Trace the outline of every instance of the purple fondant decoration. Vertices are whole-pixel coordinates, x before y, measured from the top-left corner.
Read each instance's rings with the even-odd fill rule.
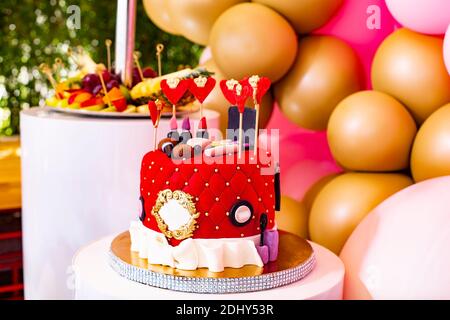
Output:
[[[265,245],[263,246],[256,245],[256,248],[259,255],[260,256],[263,263],[263,264],[267,264],[269,260],[269,250],[268,246]]]
[[[278,230],[268,230],[264,231],[264,245],[268,246],[269,250],[269,261],[274,261],[277,259],[278,253],[279,241],[279,237]]]

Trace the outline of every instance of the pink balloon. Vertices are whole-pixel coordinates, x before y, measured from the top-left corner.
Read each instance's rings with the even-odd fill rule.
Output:
[[[411,186],[390,197],[371,212],[358,226],[347,241],[340,256],[345,265],[346,271],[344,287],[344,299],[450,299],[450,210],[450,176],[425,181]]]
[[[333,35],[345,41],[355,49],[364,67],[366,78],[366,88],[371,89],[370,71],[373,58],[377,49],[383,40],[399,26],[388,10],[384,0],[346,0],[337,13],[326,25],[314,32],[314,34],[327,35]]]
[[[450,22],[450,1],[446,0],[386,0],[387,7],[395,18],[399,22],[404,26],[410,29],[421,33],[432,34],[443,34]]]
[[[444,40],[444,46],[443,51],[445,64],[448,72],[450,75],[450,25],[449,25],[446,32]]]
[[[325,131],[320,132],[307,130],[299,127],[287,120],[280,111],[276,104],[270,120],[266,127],[267,132],[261,135],[259,139],[260,144],[264,146],[270,145],[271,139],[278,138],[279,142],[274,145],[278,148],[281,171],[281,193],[297,200],[302,200],[305,193],[316,182],[324,176],[342,171],[333,158],[329,148]],[[272,153],[277,152],[271,149]],[[280,130],[275,132],[272,130]]]

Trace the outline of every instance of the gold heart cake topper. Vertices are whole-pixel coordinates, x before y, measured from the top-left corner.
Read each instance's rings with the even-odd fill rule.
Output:
[[[178,78],[169,78],[167,81],[167,86],[168,84],[169,88],[173,89],[177,88],[178,84],[180,83],[180,79]]]
[[[235,88],[236,92],[236,95],[240,96],[242,92],[242,85],[239,83],[237,83]]]
[[[234,79],[231,79],[226,81],[226,85],[229,91],[234,90],[234,87],[238,84],[240,83],[238,81]]]
[[[250,77],[248,81],[250,85],[253,89],[257,89],[258,83],[260,79],[261,78],[257,75],[254,75]]]
[[[205,87],[205,86],[207,82],[207,78],[203,76],[200,76],[198,77],[193,80],[196,85],[196,86],[201,88]]]

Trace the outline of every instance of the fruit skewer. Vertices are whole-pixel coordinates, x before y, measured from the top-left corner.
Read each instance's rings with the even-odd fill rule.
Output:
[[[140,81],[144,81],[145,80],[144,76],[139,60],[139,52],[135,51],[133,54],[133,56],[135,63],[137,69],[140,77]]]
[[[105,43],[107,50],[107,67],[109,72],[111,72],[111,50],[112,40],[106,38]]]
[[[164,49],[164,45],[160,43],[156,45],[156,53],[158,65],[158,76],[161,77],[162,75],[162,69],[161,58],[161,54]]]

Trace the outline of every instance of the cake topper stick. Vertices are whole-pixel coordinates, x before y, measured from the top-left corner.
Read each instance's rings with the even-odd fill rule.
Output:
[[[150,113],[150,117],[153,124],[154,130],[153,137],[154,135],[154,148],[152,149],[156,150],[157,146],[157,131],[159,124],[160,116],[162,109],[162,104],[158,99],[155,101],[150,100],[148,104],[148,108]]]
[[[239,103],[240,98],[242,95],[242,85],[239,83],[235,85],[236,100],[238,104],[239,116],[239,129],[238,148],[238,157],[241,158],[242,150],[243,127],[243,116],[244,110],[241,110]]]
[[[144,79],[144,77],[142,69],[139,61],[140,53],[137,51],[136,50],[133,54],[133,57],[141,80],[142,82]]]
[[[156,45],[156,53],[158,64],[158,76],[162,76],[162,71],[161,58],[161,54],[164,49],[164,45],[160,43]]]
[[[257,95],[258,87],[258,83],[260,79],[259,76],[255,75],[249,78],[249,83],[253,90],[253,100],[255,108],[256,113],[255,120],[255,127],[254,142],[253,153],[255,157],[257,152],[258,138],[259,116],[259,104],[256,97]]]
[[[97,73],[99,77],[105,96],[108,105],[111,109],[112,105],[111,100],[108,94],[104,79],[102,73],[102,71],[99,67],[97,70]]]
[[[111,49],[112,41],[111,39],[107,39],[106,38],[105,43],[107,50],[107,63],[108,71],[111,72]]]
[[[253,90],[253,99],[256,113],[255,124],[254,148],[253,152],[256,157],[258,143],[259,129],[259,111],[260,105],[263,95],[267,92],[270,87],[270,80],[266,77],[261,77],[254,75],[249,78],[248,81],[249,84]]]

